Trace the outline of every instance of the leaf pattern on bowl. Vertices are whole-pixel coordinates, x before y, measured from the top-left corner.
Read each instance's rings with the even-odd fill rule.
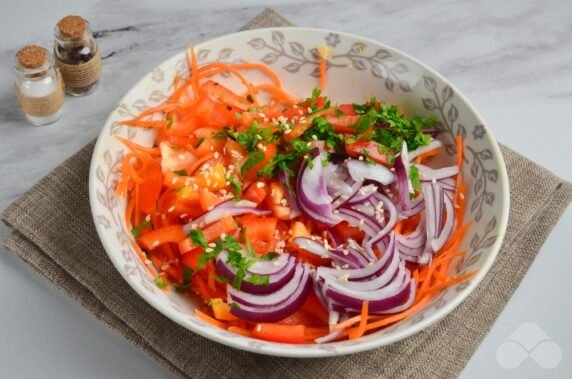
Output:
[[[370,55],[365,55],[368,45],[362,42],[355,42],[350,46],[348,51],[342,54],[334,54],[327,58],[326,70],[350,67],[360,71],[368,69],[374,78],[382,79],[385,87],[388,91],[393,92],[396,86],[405,92],[412,92],[410,84],[398,75],[409,72],[407,65],[401,61],[390,65],[392,54],[385,49],[378,49]],[[248,44],[256,50],[271,50],[260,60],[269,65],[276,64],[281,57],[288,62],[283,68],[290,73],[296,73],[306,65],[314,68],[308,74],[314,77],[319,77],[321,56],[317,48],[306,50],[302,43],[294,41],[288,42],[281,31],[271,31],[271,42],[259,37],[250,40]],[[340,40],[339,34],[329,33],[325,38],[325,45],[331,47],[336,47]]]

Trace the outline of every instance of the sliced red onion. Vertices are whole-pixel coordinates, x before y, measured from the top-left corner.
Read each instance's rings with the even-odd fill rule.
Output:
[[[336,277],[348,275],[348,280],[360,280],[369,278],[380,273],[386,266],[395,253],[394,248],[394,241],[395,243],[394,233],[391,233],[390,238],[389,246],[380,259],[369,265],[361,269],[335,269],[322,266],[317,268],[317,275],[321,276],[322,273],[327,274],[331,277]]]
[[[395,179],[394,174],[384,166],[380,164],[352,159],[350,159],[345,163],[352,178],[357,181],[371,180],[379,183],[383,185],[390,185]]]
[[[411,183],[409,179],[409,163],[407,149],[407,145],[404,141],[401,153],[397,156],[396,156],[394,165],[396,178],[396,184],[399,195],[400,201],[401,209],[405,210],[409,210],[411,207],[409,198],[411,193],[414,193]]]
[[[444,201],[446,209],[447,218],[446,219],[445,224],[442,229],[439,236],[431,241],[430,240],[431,247],[434,252],[438,252],[445,244],[450,237],[452,233],[455,220],[454,219],[454,213],[452,200],[448,197],[445,197]]]
[[[404,273],[398,276],[386,286],[372,291],[365,291],[350,289],[345,286],[337,280],[329,278],[325,278],[325,284],[327,288],[325,292],[327,296],[349,308],[360,308],[364,300],[369,300],[369,308],[372,312],[378,312],[393,308],[402,304],[408,299],[410,291],[410,272],[406,269]]]
[[[298,207],[298,203],[296,199],[296,196],[291,185],[288,173],[284,170],[280,170],[278,173],[278,178],[281,185],[283,187],[287,202],[290,207],[290,218],[293,219],[300,215],[300,211]]]
[[[302,264],[297,264],[294,270],[294,274],[291,279],[278,289],[270,293],[262,294],[252,294],[235,288],[230,285],[227,288],[227,292],[232,298],[236,302],[240,305],[257,306],[267,306],[280,304],[289,299],[292,294],[296,290],[306,271]]]
[[[370,217],[360,212],[351,209],[343,208],[338,208],[340,219],[349,223],[350,225],[358,227],[364,231],[368,235],[372,237],[377,235],[381,228],[378,222]]]
[[[347,201],[344,205],[350,206],[356,204],[363,203],[363,202],[368,200],[373,194],[377,192],[378,188],[375,184],[369,184],[362,187],[350,198]]]
[[[333,214],[332,199],[328,193],[323,174],[322,160],[327,158],[325,154],[321,154],[313,151],[312,167],[309,166],[306,161],[303,162],[300,171],[297,182],[297,194],[298,204],[301,212],[311,219],[330,226],[337,224],[341,220],[337,216]]]
[[[443,145],[444,144],[440,141],[435,139],[432,139],[430,143],[426,146],[420,147],[408,153],[409,157],[408,157],[410,162],[412,161],[419,156],[437,149],[442,147]]]
[[[347,196],[351,196],[355,191],[353,186],[354,182],[349,176],[349,174],[344,166],[336,164],[329,162],[323,170],[324,179],[328,190],[329,194],[335,199],[342,195]]]
[[[434,169],[424,165],[418,164],[417,167],[419,171],[420,180],[423,182],[437,181],[457,175],[459,172],[459,168],[457,165],[436,169]]]
[[[228,303],[236,302],[240,299],[243,303],[236,307],[231,308],[230,312],[234,315],[245,320],[253,322],[277,322],[287,317],[299,309],[305,301],[309,293],[311,287],[310,276],[310,271],[308,267],[304,265],[298,265],[296,273],[292,280],[298,286],[288,288],[292,290],[291,294],[286,294],[274,292],[266,295],[241,294],[238,298],[229,291],[227,299]],[[257,304],[255,305],[246,305],[248,304]],[[259,304],[261,301],[264,305]]]
[[[330,249],[318,242],[306,237],[298,237],[293,240],[298,246],[306,251],[322,258],[331,259],[340,266],[347,265],[352,268],[357,268],[364,267],[366,263],[364,258],[355,254],[355,252],[350,254],[350,249],[346,250],[348,254],[344,254],[344,250],[338,249]]]
[[[218,221],[227,216],[235,216],[244,214],[267,215],[271,213],[270,211],[256,209],[256,203],[245,200],[235,201],[229,200],[215,206],[212,210],[208,211],[198,218],[190,222],[183,226],[183,232],[186,234],[193,230],[192,225],[195,225],[200,228]]]
[[[273,264],[273,261],[258,261],[247,271],[247,275],[241,283],[241,291],[254,294],[265,294],[270,293],[279,289],[292,279],[296,265],[296,260],[287,254],[283,254],[278,259],[286,256],[286,262],[278,261],[274,261],[282,266],[275,266],[275,271],[271,272],[272,268],[266,264]],[[236,269],[227,263],[228,259],[228,252],[224,249],[217,257],[215,264],[221,275],[232,281],[236,274]],[[256,266],[255,271],[262,272],[269,272],[268,274],[261,274],[269,277],[269,284],[258,285],[250,282],[246,279],[253,274],[262,275],[249,270]]]

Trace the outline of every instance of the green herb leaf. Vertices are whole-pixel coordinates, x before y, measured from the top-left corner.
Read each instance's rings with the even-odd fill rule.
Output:
[[[255,285],[266,285],[270,283],[270,280],[269,276],[263,275],[253,274],[246,278],[246,281]]]
[[[229,279],[221,275],[215,274],[214,277],[216,281],[220,283],[224,283],[229,282]]]
[[[336,108],[334,112],[335,112],[335,116],[338,117],[342,116],[343,114],[344,116],[344,112],[341,110],[337,108]]]
[[[241,174],[244,176],[249,169],[253,167],[257,164],[263,161],[264,161],[265,157],[264,153],[260,151],[254,151],[250,153],[249,154],[247,159],[244,163],[241,168]]]
[[[234,114],[236,119],[239,120],[241,119],[242,115],[242,113],[240,112],[235,112],[235,114]]]
[[[159,276],[157,276],[154,281],[158,288],[163,289],[167,287],[167,283]]]
[[[192,269],[187,266],[188,265],[183,265],[183,273],[182,284],[180,285],[175,285],[174,287],[177,292],[182,292],[190,286],[191,280],[193,273]]]
[[[142,229],[146,227],[153,227],[153,225],[150,221],[144,220],[144,221],[140,223],[140,224],[133,228],[132,228],[131,232],[134,238],[139,238],[141,235]]]
[[[409,172],[409,178],[411,182],[412,186],[414,190],[421,191],[422,189],[420,180],[418,167],[415,165],[411,165]]]
[[[191,239],[194,244],[195,245],[199,247],[206,248],[207,248],[208,244],[208,242],[205,237],[202,231],[197,229],[196,229],[189,231],[188,235]]]
[[[171,116],[167,116],[167,129],[170,129],[172,127],[173,123],[173,117]]]
[[[278,253],[274,252],[270,252],[265,255],[259,257],[259,260],[270,261],[276,259],[279,255]]]
[[[204,139],[206,138],[203,137],[199,138],[195,146],[193,147],[196,148],[200,147],[200,145],[206,140]]]
[[[174,171],[174,173],[180,176],[188,176],[188,174],[187,170],[183,169],[181,170]]]
[[[232,302],[228,304],[230,308],[234,308],[236,309],[240,308],[239,304],[235,302]]]
[[[229,176],[227,179],[230,184],[232,193],[234,197],[234,199],[239,199],[240,195],[242,192],[242,185],[239,181],[235,181],[234,178],[233,178]]]

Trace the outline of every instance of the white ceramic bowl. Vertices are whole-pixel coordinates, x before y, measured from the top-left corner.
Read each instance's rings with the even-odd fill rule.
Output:
[[[281,76],[286,90],[298,97],[307,97],[318,84],[316,50],[319,45],[332,48],[326,93],[335,103],[362,102],[373,96],[398,105],[410,115],[436,114],[442,131],[440,137],[446,144],[445,160],[454,161],[454,136],[459,133],[465,136],[466,146],[463,173],[468,183],[466,219],[474,220],[461,248],[469,253],[458,269],[459,274],[476,270],[477,274],[469,280],[446,290],[415,315],[385,329],[358,339],[321,345],[295,345],[266,342],[237,335],[206,324],[194,315],[195,304],[173,291],[164,292],[157,288],[128,242],[131,236],[124,219],[125,201],[114,195],[120,163],[127,149],[112,136],[120,135],[143,145],[151,145],[154,131],[119,126],[118,121],[132,118],[141,111],[162,102],[171,91],[171,84],[176,73],[185,76],[187,69],[184,51],[155,68],[131,88],[111,113],[100,134],[92,157],[89,188],[91,207],[96,227],[104,247],[115,266],[128,283],[152,306],[169,318],[192,331],[212,340],[237,348],[264,354],[294,357],[320,357],[354,353],[390,344],[418,332],[443,318],[464,300],[485,276],[501,246],[507,223],[509,206],[508,182],[505,165],[496,141],[478,113],[463,95],[443,77],[419,61],[395,49],[372,40],[334,31],[304,28],[276,28],[255,30],[224,36],[196,46],[199,62],[224,61],[262,61],[269,65]],[[235,79],[220,76],[219,81],[232,88],[240,89]],[[264,79],[257,72],[248,72],[247,77],[255,82]]]

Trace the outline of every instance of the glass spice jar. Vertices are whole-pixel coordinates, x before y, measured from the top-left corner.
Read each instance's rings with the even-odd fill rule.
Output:
[[[101,61],[99,49],[92,34],[89,22],[79,16],[70,15],[63,18],[59,21],[55,28],[54,35],[55,40],[54,45],[54,53],[57,65],[61,72],[67,93],[74,96],[84,96],[92,93],[97,89],[101,73]]]
[[[22,111],[30,122],[35,125],[44,125],[52,123],[56,121],[61,117],[64,101],[64,95],[63,82],[61,76],[58,71],[54,69],[49,54],[46,49],[35,45],[28,45],[17,51],[15,64],[16,72],[15,85],[15,89],[19,104]]]

